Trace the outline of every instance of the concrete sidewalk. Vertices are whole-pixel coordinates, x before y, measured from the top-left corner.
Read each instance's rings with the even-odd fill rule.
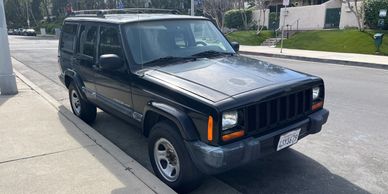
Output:
[[[69,111],[17,72],[19,94],[12,96],[0,96],[0,189],[1,193],[174,193],[174,191],[164,184],[151,173],[91,128],[76,117]]]
[[[273,57],[302,60],[318,62],[331,63],[347,65],[367,67],[374,68],[384,69],[388,69],[388,56],[381,56],[361,54],[343,53],[333,52],[313,51],[309,50],[287,49],[283,49],[283,53],[280,53],[280,48],[275,48],[264,46],[240,46],[240,53],[243,54],[255,55]]]

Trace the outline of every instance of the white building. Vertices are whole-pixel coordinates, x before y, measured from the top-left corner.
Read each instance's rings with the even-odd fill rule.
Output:
[[[314,30],[329,29],[334,28],[343,29],[349,27],[358,27],[357,22],[356,16],[352,13],[348,7],[347,3],[340,0],[330,0],[320,4],[312,5],[306,5],[303,1],[294,3],[293,7],[283,8],[279,8],[276,5],[277,16],[278,21],[274,20],[270,17],[270,13],[275,11],[269,9],[262,11],[254,11],[253,19],[258,23],[272,29],[273,29],[275,25],[275,29],[284,24],[288,29],[293,30]],[[313,3],[319,3],[323,1],[316,1]],[[361,7],[361,3],[359,3],[357,7]]]

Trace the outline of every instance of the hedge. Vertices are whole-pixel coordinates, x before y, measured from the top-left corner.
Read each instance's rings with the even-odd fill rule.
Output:
[[[387,9],[388,11],[388,0],[367,0],[365,3],[365,22],[369,28],[376,29],[378,28],[377,24],[379,19],[380,19],[379,15],[379,11],[382,9]],[[384,29],[388,30],[388,17],[386,17],[385,20],[385,25]]]

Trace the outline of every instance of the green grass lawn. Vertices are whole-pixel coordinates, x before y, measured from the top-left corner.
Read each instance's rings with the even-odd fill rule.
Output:
[[[284,48],[300,49],[309,50],[325,51],[340,52],[355,53],[368,54],[375,54],[375,48],[373,36],[376,31],[369,30],[365,32],[361,32],[357,30],[322,30],[320,31],[315,31],[301,32],[296,34],[289,39],[284,41]],[[383,43],[381,47],[381,51],[383,55],[388,55],[388,31],[384,31],[385,35]],[[277,46],[280,47],[280,44]]]
[[[267,39],[272,37],[272,31],[263,31],[258,35],[256,35],[256,31],[236,31],[238,32],[234,32],[227,35],[227,37],[230,41],[234,41],[238,42],[242,45],[248,45],[257,46],[259,45]]]

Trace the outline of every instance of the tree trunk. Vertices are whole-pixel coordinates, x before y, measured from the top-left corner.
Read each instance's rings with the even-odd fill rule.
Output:
[[[359,9],[358,10],[357,0],[354,1],[354,9],[351,5],[351,4],[350,0],[346,0],[348,7],[350,10],[355,16],[357,20],[358,28],[359,31],[364,31],[363,20],[362,22],[363,18],[363,10],[361,10],[361,13]]]
[[[51,18],[50,20],[50,15],[48,5],[48,0],[43,0],[43,3],[44,9],[46,13],[47,18],[47,22],[50,22]]]
[[[261,26],[261,22],[262,12],[259,8],[258,12],[259,11],[258,15],[257,30],[256,34],[260,34],[260,33],[262,29],[260,26]]]

